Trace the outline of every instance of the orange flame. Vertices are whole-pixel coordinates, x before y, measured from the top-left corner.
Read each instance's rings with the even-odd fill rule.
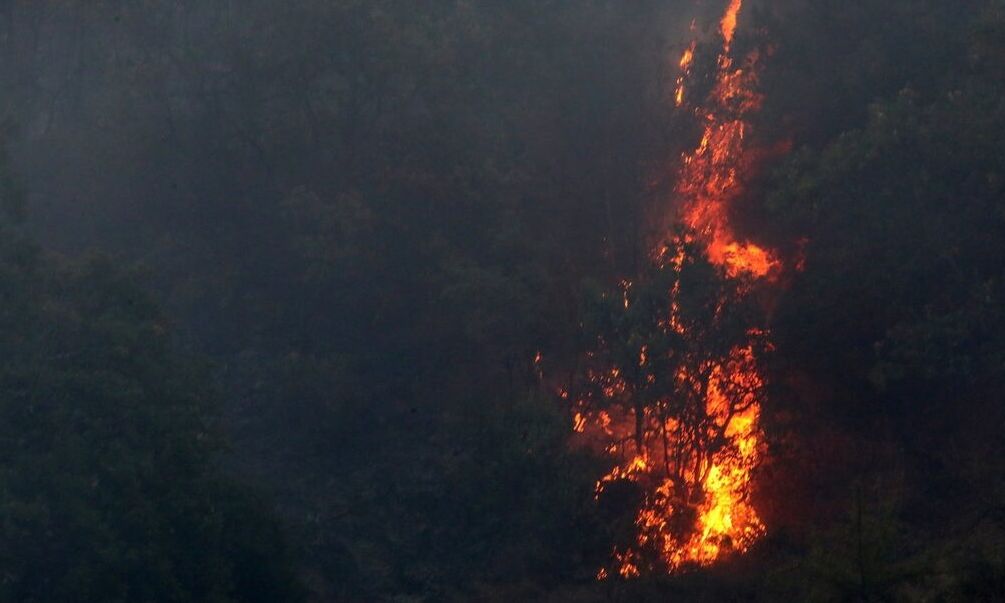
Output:
[[[725,48],[727,53],[733,41],[738,22],[738,17],[742,7],[742,0],[731,0],[730,4],[724,16],[721,21],[721,33],[725,43]]]
[[[752,346],[735,348],[726,358],[703,365],[704,380],[682,369],[676,380],[684,388],[701,381],[706,385],[697,389],[703,397],[704,431],[686,434],[688,427],[645,406],[622,405],[623,411],[590,412],[583,403],[575,416],[574,430],[595,441],[607,441],[604,450],[621,461],[595,485],[598,498],[614,481],[627,480],[638,484],[646,495],[635,519],[636,535],[634,545],[613,550],[611,568],[601,568],[596,579],[637,577],[652,564],[644,560],[642,551],[657,551],[662,566],[671,571],[690,565],[709,565],[731,553],[744,553],[766,530],[750,500],[752,474],[762,455],[759,396],[763,383]],[[715,86],[706,106],[696,112],[703,118],[704,132],[696,148],[683,156],[675,194],[682,221],[702,238],[708,259],[732,277],[764,278],[773,276],[780,266],[771,251],[747,241],[739,241],[730,222],[730,206],[743,195],[740,170],[748,129],[747,116],[761,107],[761,97],[756,91],[756,59],[747,69],[735,67],[731,52],[743,1],[731,0],[720,23],[722,43]],[[590,375],[608,400],[620,399],[633,393],[619,370]],[[677,108],[682,106],[697,47],[696,40],[682,53],[673,99]],[[659,266],[672,266],[680,273],[684,249],[661,244],[654,257]],[[670,313],[660,325],[669,331],[683,334],[685,330],[678,317],[679,280],[670,292]],[[646,372],[652,357],[644,346],[639,353],[639,371]],[[702,452],[694,442],[709,442],[717,438],[726,441]],[[629,308],[631,281],[622,282],[624,307]],[[766,338],[768,333],[750,332],[751,339]],[[681,518],[690,523],[681,530]]]
[[[684,104],[685,96],[685,87],[687,78],[690,73],[696,47],[696,42],[692,42],[690,46],[685,51],[679,63],[681,72],[676,81],[675,98],[675,106],[680,107]]]

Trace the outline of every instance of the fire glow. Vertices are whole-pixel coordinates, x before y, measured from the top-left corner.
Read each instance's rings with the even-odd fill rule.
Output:
[[[603,404],[562,391],[562,397],[572,405],[575,437],[604,452],[616,465],[596,483],[596,498],[611,496],[618,484],[628,483],[643,496],[634,519],[634,541],[616,545],[609,564],[598,571],[598,580],[617,576],[628,579],[653,571],[675,571],[686,567],[707,566],[727,556],[747,551],[767,530],[751,503],[752,475],[764,452],[759,424],[763,379],[757,364],[757,351],[771,348],[766,330],[750,329],[746,341],[717,356],[704,352],[701,327],[682,318],[679,303],[687,247],[697,245],[724,275],[739,282],[769,281],[781,266],[770,251],[738,238],[730,222],[730,208],[743,194],[740,177],[750,114],[760,108],[762,98],[756,91],[756,54],[739,67],[732,57],[732,47],[743,0],[730,0],[718,30],[722,43],[714,87],[705,105],[693,108],[704,130],[698,147],[683,156],[672,203],[690,234],[659,243],[653,254],[654,266],[677,275],[669,289],[665,312],[656,323],[664,335],[691,344],[684,361],[676,360],[670,376],[660,375],[660,353],[642,344],[632,361],[617,368],[590,371],[587,376]],[[688,108],[687,85],[694,63],[697,41],[693,41],[682,54],[672,98],[677,108]],[[626,313],[634,303],[632,282],[623,281],[620,288]],[[717,306],[732,303],[722,298]]]

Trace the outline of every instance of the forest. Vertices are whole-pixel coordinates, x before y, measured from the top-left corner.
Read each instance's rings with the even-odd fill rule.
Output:
[[[327,602],[1005,601],[1005,0],[0,0],[0,602]]]

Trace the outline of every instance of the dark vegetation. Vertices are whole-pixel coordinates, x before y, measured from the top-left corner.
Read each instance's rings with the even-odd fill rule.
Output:
[[[717,2],[651,1],[144,0],[0,1],[0,111],[6,121],[0,202],[0,601],[858,600],[1005,600],[1005,5],[998,0],[776,0],[745,11],[739,46],[771,45],[761,83],[767,101],[754,128],[755,145],[791,141],[794,150],[752,181],[738,223],[806,269],[789,273],[769,312],[774,342],[764,420],[772,460],[759,470],[756,498],[770,534],[748,555],[702,572],[598,584],[592,579],[619,530],[592,501],[602,463],[567,446],[569,419],[539,378],[532,358],[542,350],[547,382],[583,349],[580,326],[590,291],[639,272],[652,205],[665,199],[667,160],[692,144],[693,123],[670,112],[665,91],[690,20],[720,13]]]

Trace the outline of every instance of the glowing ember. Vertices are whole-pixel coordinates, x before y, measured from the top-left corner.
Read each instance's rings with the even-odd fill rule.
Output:
[[[694,112],[702,118],[703,135],[697,148],[683,156],[674,202],[689,233],[660,244],[654,254],[654,269],[667,301],[653,305],[643,283],[621,282],[617,342],[601,341],[608,349],[603,358],[592,354],[589,359],[610,365],[586,370],[587,391],[562,395],[574,408],[574,429],[584,441],[611,456],[616,465],[596,483],[597,500],[618,496],[624,483],[641,499],[631,507],[636,509],[634,542],[615,547],[610,565],[599,570],[596,579],[633,578],[652,571],[671,571],[688,566],[710,564],[729,554],[745,552],[766,530],[750,501],[751,475],[764,451],[759,428],[760,402],[764,383],[757,365],[757,354],[771,346],[763,329],[727,333],[730,308],[743,302],[752,280],[772,276],[780,266],[771,252],[750,242],[738,241],[730,222],[730,206],[742,196],[740,171],[749,114],[761,106],[761,97],[756,92],[756,55],[744,69],[736,66],[730,53],[743,0],[731,0],[720,25],[722,45],[715,86],[706,105]],[[694,246],[723,273],[725,285],[700,318],[683,304],[681,288],[685,273],[695,265]],[[675,106],[685,106],[685,86],[692,69],[697,43],[693,41],[681,56],[674,94]],[[638,303],[644,318],[632,317]]]

